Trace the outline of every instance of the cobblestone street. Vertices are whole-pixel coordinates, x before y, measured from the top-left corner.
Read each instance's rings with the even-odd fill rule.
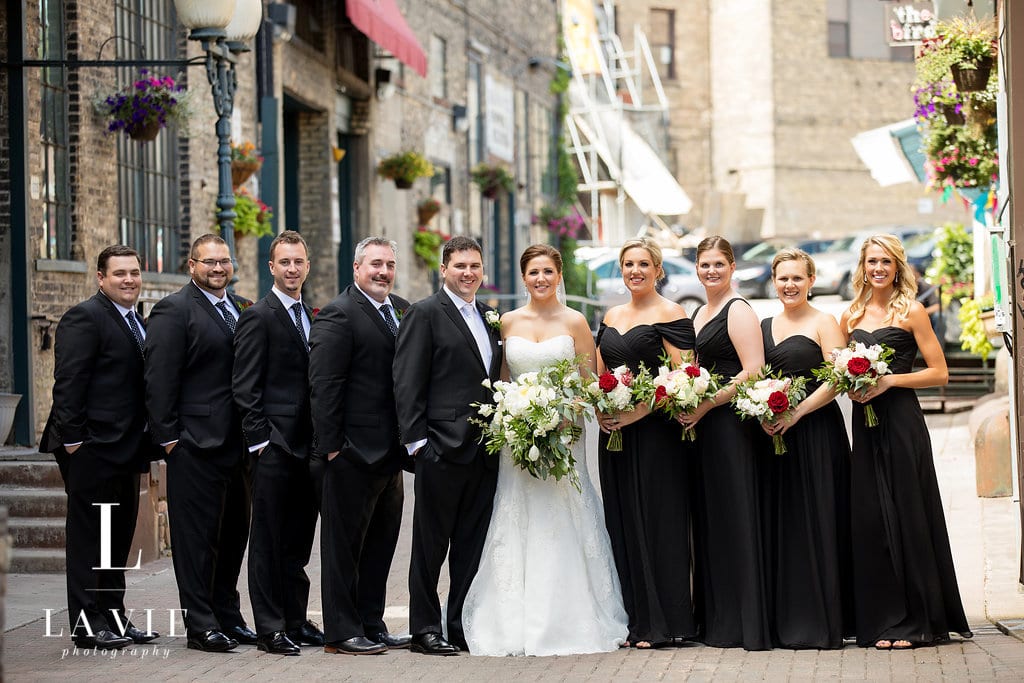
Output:
[[[650,651],[622,650],[607,654],[541,658],[427,657],[400,651],[369,657],[330,656],[315,648],[305,648],[301,657],[271,656],[244,645],[225,655],[186,650],[184,636],[169,637],[168,615],[178,604],[170,559],[162,559],[129,574],[128,603],[137,610],[153,609],[153,627],[165,635],[153,644],[107,654],[74,650],[68,637],[47,637],[46,609],[54,609],[50,627],[53,636],[67,630],[63,575],[15,575],[9,576],[6,621],[10,630],[4,634],[4,674],[7,681],[132,680],[342,680],[365,681],[421,680],[432,681],[529,680],[595,681],[624,680],[764,681],[841,679],[883,681],[923,680],[1020,681],[1024,670],[1024,640],[1004,634],[988,617],[1011,629],[1024,615],[1024,598],[1015,585],[1016,506],[1009,498],[980,500],[974,494],[973,450],[967,428],[967,413],[928,416],[963,600],[976,637],[906,652],[882,652],[848,645],[842,651],[792,651],[750,652],[695,646]],[[392,631],[404,631],[407,625],[407,573],[412,481],[407,478],[406,520],[389,583],[388,623]],[[319,558],[316,549],[309,570],[313,588],[310,601],[311,617],[319,622]],[[245,611],[249,611],[244,574],[239,583]],[[179,618],[175,625],[178,635],[183,632]]]

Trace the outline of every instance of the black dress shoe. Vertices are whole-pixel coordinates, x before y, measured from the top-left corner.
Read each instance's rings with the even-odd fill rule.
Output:
[[[292,656],[298,656],[300,653],[300,648],[288,637],[284,631],[277,631],[266,635],[258,636],[257,643],[257,649],[273,654]]]
[[[459,650],[457,647],[448,642],[441,634],[437,633],[414,634],[411,638],[410,651],[416,653],[429,655],[448,656],[458,655]]]
[[[242,644],[251,645],[257,644],[258,637],[256,633],[243,624],[222,629],[224,634]]]
[[[369,640],[385,645],[390,649],[398,649],[409,648],[412,640],[412,636],[408,634],[404,634],[398,635],[385,632],[381,632],[367,636]]]
[[[386,653],[388,648],[384,645],[380,643],[376,643],[361,636],[357,636],[343,641],[326,644],[324,648],[324,652],[330,654],[369,655],[377,655]]]
[[[100,630],[93,636],[77,636],[73,638],[76,645],[81,648],[93,648],[104,650],[120,649],[132,643],[132,638],[120,636],[113,632],[108,630]]]
[[[306,620],[302,625],[297,628],[290,629],[286,632],[289,638],[294,644],[306,644],[314,646],[323,647],[326,643],[325,637],[323,633],[317,626],[317,625],[309,620]]]
[[[143,644],[148,643],[160,637],[159,633],[154,631],[148,632],[143,631],[132,625],[130,625],[125,629],[124,636],[129,638],[136,644]]]
[[[190,633],[187,639],[187,648],[199,650],[206,652],[226,652],[238,647],[238,642],[232,638],[230,638],[220,631],[213,630],[203,632],[194,634]]]

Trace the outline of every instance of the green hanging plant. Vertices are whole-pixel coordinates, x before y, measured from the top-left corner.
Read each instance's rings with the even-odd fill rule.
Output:
[[[962,349],[980,355],[985,361],[994,349],[986,332],[982,314],[993,309],[994,305],[994,296],[990,294],[977,299],[966,297],[961,300],[961,306],[958,315],[961,326],[960,340]]]
[[[235,235],[260,237],[272,235],[273,231],[272,221],[273,215],[273,209],[257,198],[253,198],[244,188],[236,191],[234,195],[236,204],[234,210],[236,214],[234,225]]]

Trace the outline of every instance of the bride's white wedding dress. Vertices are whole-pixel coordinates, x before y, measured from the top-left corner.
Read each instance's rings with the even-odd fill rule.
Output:
[[[476,655],[566,655],[617,650],[627,637],[627,620],[600,501],[588,474],[583,437],[573,447],[582,491],[577,491],[568,480],[539,480],[511,462],[506,453],[501,456],[493,511],[479,568],[465,602],[462,617],[470,653]],[[512,377],[576,356],[572,336],[562,335],[538,342],[512,336],[505,341],[506,358]]]

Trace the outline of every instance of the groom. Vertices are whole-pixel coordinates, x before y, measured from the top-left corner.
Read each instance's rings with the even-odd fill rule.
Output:
[[[501,364],[500,335],[484,321],[489,308],[475,299],[484,274],[480,244],[470,238],[457,235],[444,245],[440,270],[444,283],[439,292],[413,305],[404,316],[398,337],[393,369],[400,434],[416,464],[414,520],[409,583],[411,651],[427,655],[453,655],[467,648],[462,623],[462,607],[478,565],[491,514],[497,478],[497,462],[479,442],[480,429],[467,421],[477,412],[472,403],[490,401],[490,392],[480,383],[485,379],[497,380]],[[447,640],[443,637],[442,614],[437,592],[439,574],[447,553],[449,557],[450,588],[448,597]]]

